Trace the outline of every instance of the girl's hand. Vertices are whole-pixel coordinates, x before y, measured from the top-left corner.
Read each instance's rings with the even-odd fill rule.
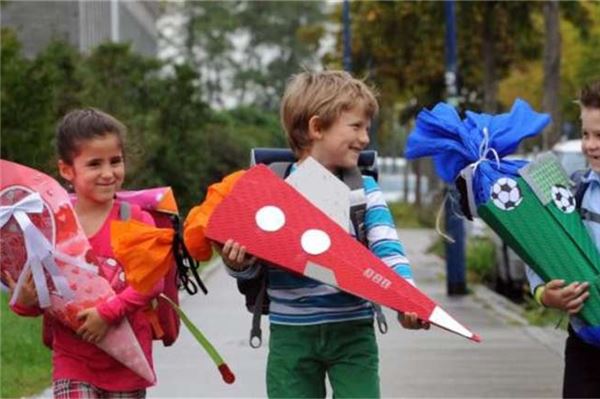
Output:
[[[96,308],[94,307],[80,311],[77,316],[79,320],[83,320],[83,324],[77,331],[77,333],[84,341],[96,344],[102,340],[108,331],[109,325],[100,315]]]
[[[246,253],[246,248],[237,242],[232,239],[228,239],[222,248],[221,253],[222,259],[226,266],[236,271],[241,271],[249,267],[255,262],[256,258],[254,257],[248,257]]]
[[[578,313],[582,309],[584,302],[589,295],[588,289],[589,287],[589,283],[585,282],[584,283],[574,282],[565,287],[565,280],[552,280],[545,285],[541,297],[541,301],[544,306],[559,309],[564,311],[571,315]]]
[[[32,276],[31,270],[29,270],[25,281],[22,286],[16,301],[19,305],[27,307],[38,307],[38,299],[37,292]],[[9,291],[9,297],[12,297],[14,290],[16,286],[16,283],[12,277],[7,271],[3,271],[4,278],[8,285]]]
[[[430,327],[430,323],[422,320],[417,317],[416,313],[410,312],[404,313],[398,312],[398,320],[402,327],[406,329],[416,330],[421,329],[428,330]]]

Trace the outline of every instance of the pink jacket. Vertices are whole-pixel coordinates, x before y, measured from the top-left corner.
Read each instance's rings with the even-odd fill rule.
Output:
[[[53,339],[52,343],[53,353],[53,380],[64,379],[84,381],[108,391],[130,391],[145,388],[152,385],[94,345],[81,340],[72,330],[55,320],[52,320]],[[119,219],[119,204],[116,200],[113,208],[99,231],[89,239],[91,245],[100,262],[100,274],[110,282],[117,295],[96,307],[101,315],[110,325],[119,322],[123,317],[127,317],[149,363],[152,367],[152,328],[142,310],[164,289],[162,280],[148,295],[140,294],[126,284],[121,266],[115,261],[110,242],[110,221]],[[15,313],[26,316],[36,316],[42,313],[42,309],[25,307],[17,304],[11,308]],[[133,217],[154,226],[152,216],[138,208],[136,213],[132,208]]]

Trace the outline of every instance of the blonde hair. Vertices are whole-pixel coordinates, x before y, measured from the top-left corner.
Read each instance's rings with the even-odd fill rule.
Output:
[[[379,108],[377,103],[375,91],[362,81],[352,77],[349,73],[342,71],[332,71],[314,72],[307,71],[291,76],[281,102],[280,113],[281,122],[284,129],[290,146],[298,157],[311,146],[311,140],[308,133],[309,121],[313,116],[318,116],[321,129],[328,129],[342,113],[360,106],[364,111],[366,116],[371,120],[377,113]]]

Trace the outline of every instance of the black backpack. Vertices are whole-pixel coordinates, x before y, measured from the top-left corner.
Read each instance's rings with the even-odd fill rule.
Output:
[[[261,264],[258,274],[253,279],[237,279],[238,290],[245,296],[246,309],[253,314],[252,326],[250,334],[250,346],[254,348],[260,347],[262,343],[262,332],[260,326],[261,315],[269,313],[269,300],[266,290],[268,283],[267,265]],[[296,160],[291,150],[287,149],[258,148],[251,151],[251,165],[262,163],[268,165],[270,169],[283,179],[289,175],[292,165]],[[363,189],[362,175],[370,175],[377,181],[378,173],[376,163],[377,151],[368,150],[361,152],[357,168],[345,172],[341,179],[352,190]],[[366,200],[364,196],[350,206],[350,217],[358,239],[363,245],[368,246],[365,226],[364,222],[366,210]],[[387,332],[388,326],[380,306],[372,302],[379,329],[382,333]]]

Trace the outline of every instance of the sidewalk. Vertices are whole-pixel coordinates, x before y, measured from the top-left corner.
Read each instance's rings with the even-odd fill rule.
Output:
[[[393,313],[387,312],[390,331],[385,335],[378,334],[380,349],[381,388],[383,397],[559,397],[561,393],[564,334],[551,329],[531,327],[514,311],[519,309],[484,287],[475,287],[475,294],[464,297],[450,298],[445,295],[444,264],[438,257],[423,253],[435,236],[431,230],[400,230],[400,237],[408,250],[418,286],[458,320],[482,336],[482,343],[478,344],[434,327],[428,331],[410,331],[401,329],[394,321]],[[264,397],[266,393],[264,380],[268,341],[268,321],[263,317],[263,348],[251,349],[247,344],[251,316],[243,307],[243,298],[237,291],[234,280],[227,275],[221,267],[216,267],[207,279],[209,295],[189,297],[182,299],[183,307],[220,352],[238,378],[232,386],[223,383],[218,372],[207,356],[185,329],[173,347],[155,346],[155,362],[159,384],[147,392],[150,398],[208,397]]]

